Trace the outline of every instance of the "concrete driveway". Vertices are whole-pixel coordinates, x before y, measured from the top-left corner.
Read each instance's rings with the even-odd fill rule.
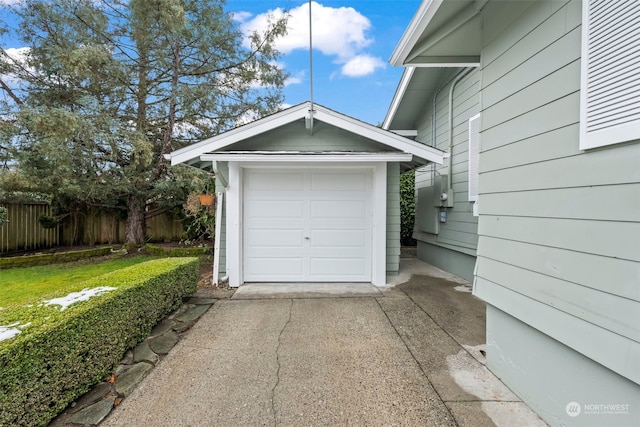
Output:
[[[101,426],[222,426],[379,425],[437,426],[546,425],[484,367],[484,304],[469,293],[470,288],[458,280],[427,268],[428,275],[414,275],[406,282],[393,288],[364,295],[313,294],[314,298],[299,294],[261,295],[250,294],[243,300],[241,291],[230,300],[220,300],[207,312],[187,335],[122,404],[115,408]]]

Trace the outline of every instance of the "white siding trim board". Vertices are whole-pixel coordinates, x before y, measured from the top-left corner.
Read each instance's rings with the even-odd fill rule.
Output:
[[[470,201],[477,202],[479,193],[479,174],[480,152],[480,128],[481,130],[480,114],[477,114],[469,119],[468,129],[468,142],[469,146],[468,151],[468,160],[469,164],[468,175],[468,200]]]

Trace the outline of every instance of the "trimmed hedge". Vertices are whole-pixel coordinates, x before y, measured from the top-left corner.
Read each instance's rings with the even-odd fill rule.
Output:
[[[0,258],[0,269],[3,269],[34,266],[75,261],[92,257],[110,255],[112,248],[110,245],[109,247],[104,247],[78,251],[71,251],[56,253],[32,255],[28,256],[19,256],[4,258]]]
[[[197,257],[204,256],[212,254],[212,248],[208,246],[199,247],[181,248],[165,248],[155,245],[149,244],[145,244],[144,249],[148,254],[157,256],[178,257]]]
[[[73,304],[63,311],[56,306],[19,306],[0,311],[0,325],[10,325],[19,322],[24,325],[21,333],[14,337],[0,342],[0,425],[45,425],[94,384],[104,379],[117,365],[125,352],[147,337],[154,325],[182,303],[182,299],[196,290],[198,262],[197,258],[166,258],[146,262],[97,277],[84,283],[84,288],[107,286],[117,288],[83,302]]]

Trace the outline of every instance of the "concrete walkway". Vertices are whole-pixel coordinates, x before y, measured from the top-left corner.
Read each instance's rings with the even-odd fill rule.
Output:
[[[236,426],[360,425],[457,426],[522,425],[546,425],[484,367],[484,304],[469,293],[470,288],[459,280],[424,268],[431,275],[414,275],[405,283],[372,295],[328,295],[317,292],[310,298],[299,293],[241,299],[243,293],[237,293],[233,300],[219,300],[130,395],[103,421],[102,426]]]

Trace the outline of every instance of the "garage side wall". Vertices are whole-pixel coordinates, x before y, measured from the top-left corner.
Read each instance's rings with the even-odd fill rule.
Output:
[[[397,274],[399,271],[400,249],[401,227],[400,200],[400,168],[398,163],[387,163],[387,203],[386,258],[386,270],[387,274]]]
[[[216,176],[216,192],[224,192],[223,199],[222,222],[218,228],[220,231],[220,259],[219,270],[221,274],[226,275],[226,260],[227,256],[226,251],[226,204],[228,203],[226,190],[219,176]],[[229,173],[228,162],[215,162],[216,170],[228,180]]]

